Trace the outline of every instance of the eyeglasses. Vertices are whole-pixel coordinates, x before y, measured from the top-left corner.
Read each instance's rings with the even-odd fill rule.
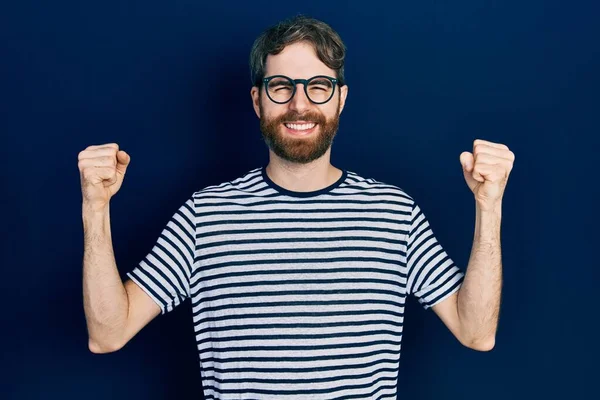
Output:
[[[319,104],[327,103],[333,96],[338,80],[328,76],[320,75],[307,79],[292,79],[283,75],[276,75],[263,78],[263,82],[265,86],[265,90],[270,100],[278,104],[284,104],[290,101],[296,93],[297,84],[301,82],[304,86],[304,90],[307,97],[312,103]]]

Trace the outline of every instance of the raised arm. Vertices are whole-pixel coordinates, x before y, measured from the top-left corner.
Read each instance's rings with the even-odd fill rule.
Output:
[[[479,350],[490,350],[494,347],[500,308],[502,284],[502,262],[500,237],[501,231],[502,201],[507,182],[515,160],[515,155],[506,145],[478,139],[473,142],[473,153],[461,152],[460,159],[466,183],[475,196],[476,206],[476,219],[473,246],[464,281],[459,291],[432,308],[446,325],[462,343],[469,347]]]
[[[90,146],[80,153],[78,165],[80,172],[83,201],[82,208],[82,215],[84,234],[83,281],[83,300],[89,338],[89,350],[95,353],[103,353],[115,351],[123,347],[131,338],[160,313],[160,308],[146,293],[130,280],[123,284],[118,271],[114,255],[111,235],[109,201],[121,186],[130,159],[126,152],[119,151],[117,143],[96,146]]]

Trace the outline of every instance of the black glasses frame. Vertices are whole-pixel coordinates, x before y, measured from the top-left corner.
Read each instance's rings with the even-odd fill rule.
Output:
[[[308,79],[293,79],[284,75],[273,75],[262,79],[264,85],[266,94],[272,102],[279,104],[285,104],[292,100],[295,94],[296,94],[297,86],[300,83],[304,85],[304,91],[307,97],[312,103],[317,104],[324,104],[331,100],[335,92],[336,87],[338,80],[332,77],[324,75],[320,75],[314,76]],[[268,83],[275,78],[284,78],[290,81],[292,84],[293,89],[292,94],[288,100],[283,102],[276,101],[269,95],[269,91],[267,89]],[[308,93],[308,86],[311,81],[317,78],[325,78],[332,82],[332,92],[329,98],[322,102],[316,102],[311,99]]]

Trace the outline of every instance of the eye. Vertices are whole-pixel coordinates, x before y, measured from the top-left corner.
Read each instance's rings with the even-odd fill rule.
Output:
[[[280,78],[276,78],[276,79],[271,80],[268,85],[268,89],[273,92],[289,91],[293,90],[293,87],[289,80]]]
[[[316,80],[312,80],[309,84],[309,90],[314,91],[330,91],[332,87],[332,82],[326,79],[314,79]]]

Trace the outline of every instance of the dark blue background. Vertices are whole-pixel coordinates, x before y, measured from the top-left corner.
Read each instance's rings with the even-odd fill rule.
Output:
[[[267,162],[267,154],[251,104],[248,59],[251,44],[263,29],[283,18],[302,12],[327,21],[340,33],[348,48],[346,69],[349,94],[332,154],[332,164],[402,187],[419,202],[445,249],[463,268],[468,262],[474,230],[474,200],[462,176],[459,157],[478,138],[507,144],[517,156],[504,199],[502,237],[505,285],[496,348],[485,354],[462,347],[434,314],[411,301],[407,310],[399,386],[400,399],[432,399],[587,398],[597,391],[597,316],[598,269],[597,240],[600,31],[598,2],[537,1],[383,2],[229,2],[204,4],[200,1],[78,1],[36,2],[19,0],[0,9],[0,83],[3,221],[2,238],[2,399],[166,399],[201,398],[200,377],[188,303],[152,322],[119,352],[97,356],[89,352],[82,302],[81,270],[83,239],[77,154],[89,145],[116,141],[132,158],[123,187],[111,203],[112,234],[118,267],[123,277],[150,249],[167,220],[192,192],[236,177]]]

